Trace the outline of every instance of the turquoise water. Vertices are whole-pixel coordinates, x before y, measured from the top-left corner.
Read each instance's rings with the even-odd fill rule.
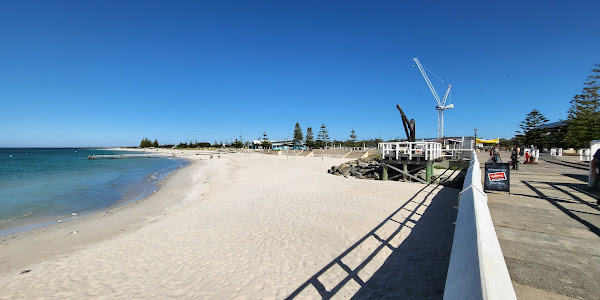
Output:
[[[0,148],[0,236],[57,222],[56,220],[68,220],[75,213],[80,216],[112,206],[126,203],[140,199],[153,193],[157,188],[157,182],[165,177],[170,172],[187,164],[184,160],[169,158],[136,158],[87,160],[88,155],[102,155],[131,154],[132,152],[97,149],[28,149]]]

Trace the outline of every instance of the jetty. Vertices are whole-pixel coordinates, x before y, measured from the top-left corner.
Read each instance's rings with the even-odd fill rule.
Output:
[[[105,159],[125,159],[146,158],[159,158],[172,157],[176,157],[175,152],[169,155],[164,153],[160,154],[148,153],[139,153],[135,154],[128,154],[106,155],[88,155],[88,160]],[[198,156],[203,155],[208,156],[211,160],[215,154],[219,155],[224,153],[218,152],[220,153],[206,153],[197,152],[193,153],[190,153]]]
[[[88,159],[90,160],[101,159],[122,159],[141,158],[161,158],[165,157],[164,155],[148,154],[121,154],[119,155],[88,155]]]

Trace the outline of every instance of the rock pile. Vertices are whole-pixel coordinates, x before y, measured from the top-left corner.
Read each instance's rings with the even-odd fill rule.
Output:
[[[379,162],[371,158],[361,158],[361,159],[350,161],[342,164],[338,166],[332,166],[328,171],[328,173],[335,175],[347,177],[352,176],[359,179],[364,179],[379,180],[382,172],[382,167]]]
[[[383,172],[383,167],[380,162],[372,158],[362,158],[360,159],[346,162],[338,166],[332,166],[327,173],[339,176],[343,176],[347,178],[351,176],[360,179],[380,180]],[[437,183],[444,186],[461,189],[464,181],[464,171],[456,170],[448,170],[442,174],[436,176],[432,176],[432,182]],[[413,175],[418,177],[425,181],[425,169],[418,171]],[[392,176],[397,173],[391,170],[389,170]],[[402,177],[398,177],[394,180],[401,180]]]

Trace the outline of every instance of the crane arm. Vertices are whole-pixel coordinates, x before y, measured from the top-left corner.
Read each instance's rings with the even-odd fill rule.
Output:
[[[406,135],[407,135],[407,140],[410,142],[414,142],[416,141],[415,132],[415,123],[414,119],[408,120],[408,119],[401,108],[400,105],[397,105],[397,109],[398,109],[401,115],[402,120]]]
[[[443,106],[438,95],[436,91],[428,77],[423,67],[417,57],[412,60],[414,60],[427,83],[437,102],[439,107]],[[449,89],[446,94],[447,95]]]
[[[444,96],[440,106],[443,107],[446,105],[447,98],[448,98],[451,87],[450,83],[449,85],[448,83],[448,87],[446,92]]]

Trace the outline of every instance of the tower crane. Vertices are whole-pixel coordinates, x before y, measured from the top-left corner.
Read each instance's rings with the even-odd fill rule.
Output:
[[[426,73],[418,58],[414,58],[414,60],[425,80],[433,95],[437,102],[436,110],[438,111],[438,138],[444,138],[444,110],[454,108],[454,104],[445,105],[450,92],[451,86],[452,85],[448,84],[447,89],[444,96],[442,100],[441,100]]]

